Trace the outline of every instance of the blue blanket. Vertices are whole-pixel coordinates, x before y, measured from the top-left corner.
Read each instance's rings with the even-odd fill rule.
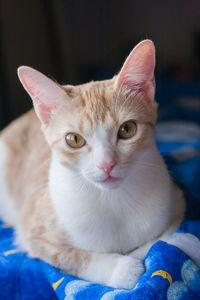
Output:
[[[31,259],[24,253],[18,251],[13,243],[13,229],[7,225],[0,222],[0,299],[5,300],[20,299],[24,300],[61,299],[69,300],[76,299],[92,300],[131,299],[143,300],[147,299],[190,300],[200,299],[200,268],[184,253],[176,247],[165,242],[159,241],[152,246],[147,255],[144,262],[146,268],[145,272],[134,289],[129,291],[116,289],[88,282],[66,274],[38,259]],[[179,228],[178,233],[186,234],[190,233],[200,240],[200,123],[200,107],[193,102],[199,103],[199,100],[194,98],[191,107],[188,106],[188,102],[183,99],[174,102],[167,119],[171,121],[165,121],[165,117],[163,117],[163,121],[158,124],[156,133],[158,146],[168,165],[171,175],[174,179],[184,190],[187,202],[187,209],[186,218]],[[191,111],[192,118],[192,122],[183,118],[184,112],[184,108],[186,112]],[[177,116],[176,112],[182,112],[181,118]],[[200,246],[197,255],[200,261]],[[167,113],[163,108],[163,116]]]

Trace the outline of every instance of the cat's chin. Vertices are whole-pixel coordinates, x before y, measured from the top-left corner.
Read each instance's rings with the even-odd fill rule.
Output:
[[[105,180],[98,182],[94,182],[96,186],[100,187],[100,188],[105,190],[110,189],[115,189],[119,187],[123,180],[121,179],[123,178],[115,178],[117,177],[108,176]]]

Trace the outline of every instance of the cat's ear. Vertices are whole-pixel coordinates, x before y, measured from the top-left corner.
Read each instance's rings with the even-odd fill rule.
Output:
[[[67,98],[67,95],[63,89],[57,84],[47,77],[38,71],[37,71],[32,68],[26,66],[22,66],[18,68],[18,75],[21,82],[23,86],[28,93],[31,97],[33,101],[34,108],[39,118],[43,123],[48,124],[50,120],[54,110]]]
[[[124,88],[133,93],[142,92],[146,100],[154,100],[155,88],[154,70],[155,66],[155,48],[153,42],[149,40],[144,40],[137,45],[132,51],[129,55],[124,64],[120,72],[117,77],[117,81],[116,84],[117,88]]]

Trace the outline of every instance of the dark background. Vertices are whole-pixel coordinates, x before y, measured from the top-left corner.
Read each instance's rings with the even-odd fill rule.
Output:
[[[157,63],[156,74],[158,85],[163,86],[163,82],[168,82],[167,92],[172,85],[171,93],[173,93],[174,82],[179,82],[185,86],[190,85],[189,94],[194,92],[194,82],[196,92],[200,92],[200,31],[200,0],[170,0],[166,1],[142,0],[138,1],[128,0],[101,0],[97,1],[73,0],[23,0],[19,1],[13,0],[0,0],[0,128],[4,127],[9,121],[31,108],[31,102],[28,96],[20,84],[16,75],[17,66],[24,65],[31,66],[54,78],[61,83],[77,84],[93,79],[103,79],[111,76],[120,69],[124,60],[136,43],[146,38],[152,39],[155,43],[157,51]],[[158,101],[166,101],[170,95],[166,93],[166,89],[158,89],[157,96]]]

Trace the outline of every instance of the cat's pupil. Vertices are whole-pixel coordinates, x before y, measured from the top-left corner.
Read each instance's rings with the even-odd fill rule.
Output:
[[[75,141],[76,145],[78,143],[78,139],[77,135],[74,136]]]
[[[124,129],[128,134],[129,130],[129,126],[127,124],[124,126]]]

